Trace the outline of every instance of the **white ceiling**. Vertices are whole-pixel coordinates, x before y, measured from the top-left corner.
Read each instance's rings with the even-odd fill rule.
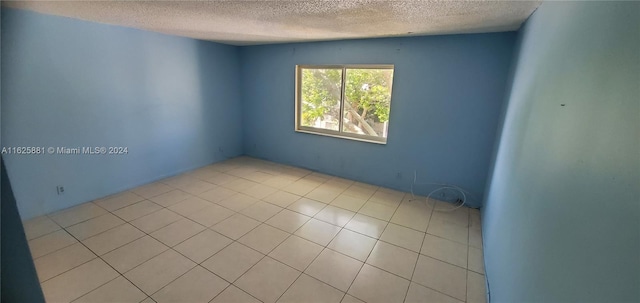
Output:
[[[3,2],[4,6],[25,9],[43,13],[102,23],[142,29],[163,33],[237,45],[248,45],[273,43],[379,37],[510,31],[515,30],[528,18],[542,1],[356,1],[352,0],[338,1],[263,1],[19,1]]]

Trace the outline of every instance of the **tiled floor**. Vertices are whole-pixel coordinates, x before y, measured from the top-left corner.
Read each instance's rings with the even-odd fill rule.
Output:
[[[31,220],[25,223],[25,229],[44,293],[48,302],[382,302],[485,302],[485,288],[479,211],[463,208],[451,213],[436,211],[450,206],[437,204],[435,212],[421,200],[412,200],[409,194],[246,157],[240,157]]]

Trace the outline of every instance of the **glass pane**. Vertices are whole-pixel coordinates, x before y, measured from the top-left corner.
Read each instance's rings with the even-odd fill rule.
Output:
[[[344,117],[343,132],[387,138],[387,133],[390,109],[391,94],[393,77],[393,69],[347,69],[346,72]]]
[[[304,126],[339,131],[340,104],[341,94],[342,69],[301,69],[302,74],[301,85],[301,110],[300,125]]]

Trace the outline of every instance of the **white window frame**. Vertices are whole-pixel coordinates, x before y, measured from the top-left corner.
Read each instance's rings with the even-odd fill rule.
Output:
[[[395,72],[394,64],[358,64],[354,65],[296,65],[295,78],[295,132],[327,136],[345,139],[360,141],[386,145],[388,136],[389,121],[387,128],[387,137],[383,137],[350,133],[342,131],[343,130],[345,87],[346,69],[391,69]],[[339,131],[305,126],[301,126],[301,118],[302,112],[301,99],[302,69],[342,69],[342,89],[340,103]],[[395,81],[395,73],[391,88],[391,99],[393,95],[393,81]],[[389,111],[391,112],[391,101],[390,99]]]

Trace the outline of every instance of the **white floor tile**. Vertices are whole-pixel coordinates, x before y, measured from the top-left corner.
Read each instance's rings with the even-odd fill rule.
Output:
[[[77,243],[54,252],[34,260],[34,264],[36,268],[39,280],[42,282],[47,280],[87,262],[97,257],[96,255],[80,243]]]
[[[328,205],[318,201],[305,198],[301,198],[287,207],[287,209],[309,216],[314,216],[324,208]]]
[[[233,284],[245,291],[253,296],[266,303],[273,303],[290,287],[300,274],[300,272],[269,257],[265,257]]]
[[[342,190],[330,187],[324,186],[326,185],[321,185],[305,195],[305,197],[318,201],[325,203],[329,203],[335,199],[342,191]]]
[[[248,217],[241,214],[236,214],[214,225],[211,229],[228,237],[234,240],[238,239],[259,225],[260,225],[260,222]]]
[[[199,233],[205,229],[205,227],[188,219],[185,218],[180,220],[166,226],[150,234],[153,237],[168,246],[172,247],[189,238]]]
[[[347,291],[352,282],[355,278],[363,264],[363,263],[355,259],[351,258],[329,249],[324,249],[305,271],[305,273],[317,279],[343,291]]]
[[[314,303],[339,303],[343,297],[344,293],[318,280],[304,274],[302,274],[280,298],[277,302],[282,303],[298,303],[303,302]]]
[[[154,257],[123,275],[148,295],[151,295],[165,286],[197,265],[185,257],[172,250],[168,250]]]
[[[82,296],[108,282],[118,277],[118,273],[100,259],[96,258],[73,269],[46,281],[41,285],[46,302],[70,302]]]
[[[82,243],[98,255],[102,255],[124,245],[142,237],[146,235],[145,234],[130,224],[124,224],[82,241]]]
[[[356,212],[367,202],[365,201],[367,200],[347,195],[343,193],[337,197],[332,201],[331,201],[330,205],[355,212]]]
[[[341,302],[342,303],[365,303],[365,302],[352,296],[348,294],[347,293]]]
[[[405,301],[405,303],[430,303],[434,302],[443,303],[463,303],[463,301],[460,301],[454,298],[441,293],[434,290],[412,282],[409,288]]]
[[[294,235],[288,238],[272,251],[269,256],[298,270],[303,271],[320,253],[323,249],[323,247],[317,244]]]
[[[262,199],[276,192],[277,190],[276,188],[270,187],[262,184],[258,184],[241,191],[242,192],[248,195],[257,199]]]
[[[377,219],[360,214],[356,214],[351,220],[345,227],[347,229],[369,236],[378,239],[383,232],[387,224],[387,222]]]
[[[269,219],[265,223],[290,233],[294,232],[312,218],[287,209],[284,209],[279,213]]]
[[[421,253],[430,257],[449,263],[465,268],[467,267],[467,246],[463,244],[428,234],[425,237]]]
[[[367,201],[376,191],[377,187],[360,183],[355,183],[345,190],[342,194],[350,196],[359,199]]]
[[[150,202],[151,201],[155,203],[164,207],[168,207],[181,201],[185,200],[193,195],[189,194],[180,190],[175,189],[166,193],[150,198]]]
[[[241,213],[247,216],[257,220],[263,222],[269,219],[284,209],[282,208],[266,202],[259,201],[254,204],[248,207],[241,211]]]
[[[53,252],[78,242],[77,240],[64,230],[58,230],[58,231],[51,233],[29,241],[28,244],[31,252],[32,258],[37,258]]]
[[[380,238],[380,240],[417,252],[419,252],[422,245],[423,240],[425,233],[414,230],[409,228],[394,224],[395,223],[389,223]]]
[[[411,251],[391,244],[387,244],[386,242],[378,241],[366,261],[366,263],[387,271],[407,279],[411,279],[418,255],[417,253]]]
[[[370,197],[369,201],[387,205],[394,207],[399,205],[404,197],[404,193],[396,191],[392,191],[380,189]]]
[[[80,240],[83,240],[108,230],[125,223],[123,220],[117,217],[110,213],[103,215],[72,226],[66,228],[67,231],[76,238]]]
[[[392,223],[411,228],[422,232],[426,232],[429,221],[431,214],[432,209],[426,206],[425,202],[420,200],[413,201],[409,201],[405,200],[405,201],[401,203],[391,219]]]
[[[198,197],[214,203],[216,203],[233,195],[237,193],[237,192],[227,188],[220,186],[199,194]]]
[[[61,229],[61,227],[47,216],[41,216],[36,218],[23,222],[24,229],[27,240],[30,240],[53,232]]]
[[[66,227],[109,213],[106,210],[91,202],[90,202],[59,211],[47,216],[61,226]]]
[[[470,228],[469,231],[469,245],[478,248],[482,249],[483,247],[482,233],[480,229]]]
[[[163,209],[158,211],[139,218],[132,221],[129,223],[146,233],[150,233],[155,231],[170,224],[183,218],[183,217],[167,209]]]
[[[200,210],[194,213],[187,215],[187,219],[188,218],[204,226],[210,227],[214,225],[235,214],[235,212],[223,207],[216,204],[211,204],[211,205]]]
[[[113,214],[126,221],[130,221],[151,213],[159,210],[163,208],[162,206],[154,203],[148,200],[143,200],[145,201],[138,202],[129,206],[119,209],[113,212]]]
[[[468,264],[467,268],[472,271],[482,274],[484,274],[484,265],[483,254],[482,250],[474,247],[469,247],[468,260]]]
[[[203,209],[204,209],[213,205],[212,203],[203,199],[196,197],[190,197],[167,208],[174,212],[183,216],[187,216],[194,213],[198,212]]]
[[[467,270],[420,254],[413,278],[413,281],[417,283],[461,300],[466,300],[466,280]]]
[[[452,222],[450,221],[431,219],[427,231],[427,233],[444,238],[461,243],[466,245],[468,242],[468,228]]]
[[[234,242],[217,253],[202,263],[201,265],[229,282],[233,282],[264,257],[264,255],[248,247],[236,242]]]
[[[144,237],[134,241],[110,252],[102,256],[105,261],[119,272],[122,273],[126,272],[169,249],[167,246],[149,236],[144,236]]]
[[[282,191],[277,191],[262,199],[262,200],[273,204],[281,207],[285,208],[294,202],[300,199],[301,197],[297,195],[288,192]]]
[[[258,202],[258,199],[252,197],[241,193],[237,193],[224,199],[216,203],[227,208],[238,212]]]
[[[349,290],[349,294],[368,303],[386,303],[403,302],[406,293],[409,285],[409,281],[371,266],[366,264],[365,264],[353,283],[352,287]]]
[[[134,193],[147,199],[166,193],[173,190],[173,188],[165,184],[160,182],[155,182],[157,183],[152,183],[137,187],[131,190]]]
[[[220,172],[216,173],[218,174],[212,174],[205,179],[203,180],[217,185],[223,185],[230,182],[237,180],[239,178],[234,176]]]
[[[208,271],[200,266],[197,266],[162,288],[151,297],[158,303],[173,302],[209,302],[229,285],[229,283]]]
[[[135,303],[140,302],[147,297],[145,294],[134,285],[123,277],[121,276],[116,278],[74,301],[74,303],[118,302],[119,303]]]
[[[207,259],[231,243],[232,243],[232,240],[216,232],[207,229],[175,246],[174,249],[183,255],[195,262],[200,263]]]
[[[108,211],[113,211],[141,201],[145,199],[145,198],[136,194],[132,192],[124,192],[114,195],[100,199],[94,201],[94,203]]]
[[[199,168],[190,172],[24,222],[25,231],[46,298],[50,301],[103,302],[257,302],[342,302],[346,303],[405,302],[486,302],[484,276],[480,210],[465,207],[451,212],[433,211],[454,206],[433,200],[429,206],[423,197],[288,166],[243,156]]]
[[[376,243],[376,239],[346,229],[342,229],[338,234],[330,243],[327,247],[331,249],[346,255],[364,262],[366,260]]]
[[[264,254],[267,254],[285,240],[290,234],[278,229],[265,224],[261,224],[261,225],[257,227],[243,236],[237,241],[260,252]]]
[[[342,228],[315,219],[311,219],[296,231],[295,234],[296,235],[316,243],[320,245],[325,246],[330,242],[341,229]]]
[[[199,180],[195,180],[195,181],[185,184],[176,187],[184,191],[193,195],[197,195],[213,189],[217,186],[211,183]]]
[[[351,219],[355,214],[355,212],[339,208],[334,206],[328,205],[313,217],[317,219],[337,226],[344,227]]]
[[[231,285],[221,293],[212,300],[211,303],[262,303],[258,300],[247,293],[236,287]]]
[[[469,271],[467,278],[467,302],[472,303],[486,303],[486,289],[485,276]]]
[[[357,212],[359,213],[385,221],[389,221],[393,215],[397,206],[392,206],[380,203],[369,201]]]

